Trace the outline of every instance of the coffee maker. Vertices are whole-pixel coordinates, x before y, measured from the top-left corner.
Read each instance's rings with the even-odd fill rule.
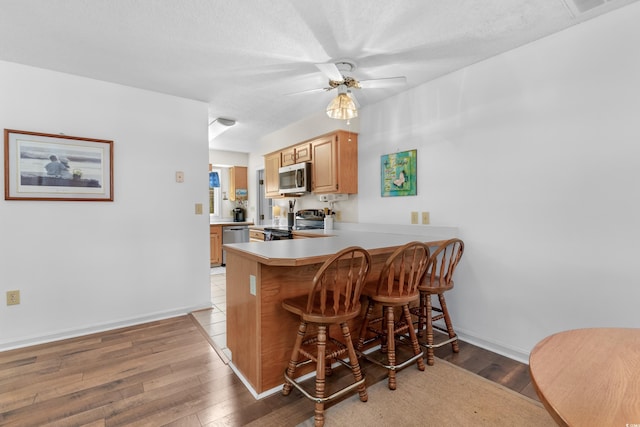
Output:
[[[233,218],[234,222],[243,222],[245,221],[244,214],[244,209],[239,207],[237,207],[233,209]]]

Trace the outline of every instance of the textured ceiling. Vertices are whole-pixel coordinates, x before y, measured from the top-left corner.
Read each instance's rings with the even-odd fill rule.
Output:
[[[252,151],[260,137],[323,110],[336,91],[289,95],[298,92],[327,86],[327,79],[313,64],[348,58],[355,60],[358,68],[350,74],[360,80],[399,76],[407,76],[406,86],[383,89],[361,89],[355,94],[362,107],[473,63],[553,33],[636,0],[285,0],[0,0],[0,59],[203,101],[209,104],[209,121],[219,116],[235,119],[238,124],[210,142],[210,148],[237,151]]]

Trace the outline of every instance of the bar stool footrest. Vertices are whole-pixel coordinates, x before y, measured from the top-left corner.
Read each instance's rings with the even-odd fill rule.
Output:
[[[284,375],[285,379],[294,387],[298,390],[307,398],[317,403],[325,403],[331,401],[348,393],[357,388],[361,385],[365,383],[365,379],[364,374],[362,379],[351,384],[339,390],[328,396],[320,398],[311,394],[296,380],[288,376],[285,369]],[[347,362],[340,360],[338,360],[344,364]]]
[[[359,357],[364,358],[370,362],[389,370],[398,371],[412,364],[418,360],[424,357],[424,352],[421,352],[415,355],[399,364],[393,365],[384,364],[384,363],[369,355],[359,351],[356,351]]]

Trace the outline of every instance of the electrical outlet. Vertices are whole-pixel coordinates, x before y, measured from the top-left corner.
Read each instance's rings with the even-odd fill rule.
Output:
[[[256,288],[256,276],[252,275],[249,276],[250,280],[249,284],[250,286],[250,294],[255,296],[256,294],[257,289]]]
[[[416,211],[412,211],[411,214],[411,224],[418,224],[418,212]]]
[[[335,215],[335,220],[337,221],[341,221],[341,212],[339,211],[334,211]]]
[[[16,305],[20,304],[20,291],[18,290],[15,290],[11,291],[7,291],[6,294],[6,302],[7,306],[12,305]]]
[[[429,224],[430,222],[430,216],[429,212],[422,212],[422,224]]]

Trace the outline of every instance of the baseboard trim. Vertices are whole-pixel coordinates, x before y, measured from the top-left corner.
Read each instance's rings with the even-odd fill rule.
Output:
[[[81,328],[65,330],[49,334],[39,336],[35,336],[19,340],[13,341],[0,342],[0,352],[63,340],[82,336],[136,325],[150,322],[189,314],[189,313],[207,308],[203,306],[194,306],[190,307],[149,314],[144,316],[122,319],[118,321],[99,324]]]
[[[517,361],[528,365],[529,361],[529,352],[524,351],[490,341],[468,334],[456,328],[456,332],[460,340],[484,349]]]

